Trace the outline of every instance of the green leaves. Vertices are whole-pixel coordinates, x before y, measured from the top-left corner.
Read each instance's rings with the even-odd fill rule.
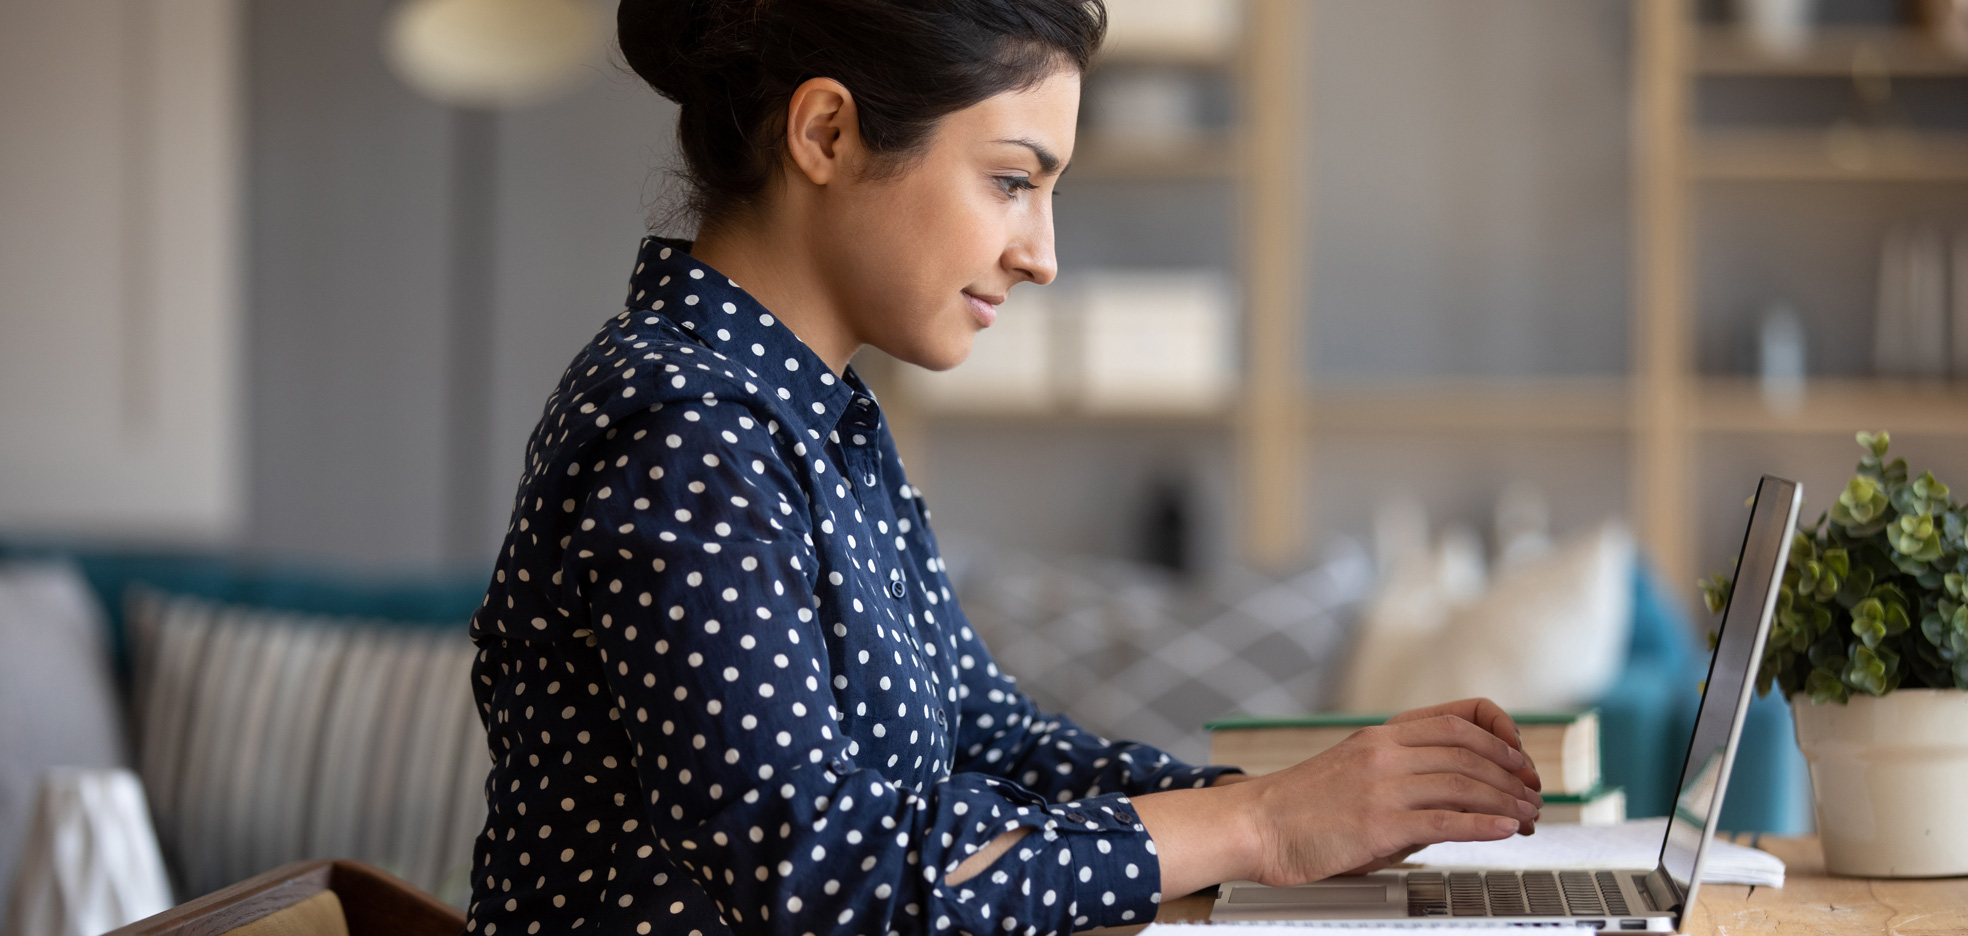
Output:
[[[1818,521],[1796,531],[1778,595],[1770,638],[1757,680],[1759,693],[1808,694],[1815,702],[1846,702],[1853,692],[1881,695],[1901,687],[1968,688],[1968,508],[1951,501],[1952,490],[1928,471],[1911,478],[1904,459],[1888,459],[1888,434],[1858,433],[1863,452],[1854,475]],[[1713,575],[1698,584],[1711,613],[1722,611],[1734,584],[1724,575]]]
[[[1720,573],[1715,573],[1708,578],[1697,582],[1707,608],[1711,614],[1719,614],[1726,608],[1732,589],[1732,581],[1726,576]]]
[[[1856,439],[1859,445],[1870,452],[1870,461],[1875,464],[1886,455],[1890,442],[1890,434],[1883,430],[1877,434],[1861,431],[1856,434]]]
[[[1870,648],[1862,646],[1853,648],[1852,655],[1843,675],[1843,682],[1852,688],[1877,696],[1884,695],[1898,685],[1899,656],[1887,647]]]
[[[1889,542],[1895,551],[1918,563],[1929,563],[1941,557],[1944,549],[1940,532],[1936,527],[1931,516],[1924,514],[1904,514],[1885,527]]]
[[[1831,511],[1831,519],[1854,536],[1862,536],[1883,528],[1885,514],[1892,506],[1882,483],[1874,477],[1859,475],[1852,478],[1839,496]]]

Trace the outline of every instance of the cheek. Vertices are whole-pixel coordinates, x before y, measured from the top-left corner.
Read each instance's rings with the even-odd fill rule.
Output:
[[[824,246],[851,314],[871,340],[936,327],[934,319],[961,312],[966,322],[969,313],[959,293],[997,265],[1003,233],[1004,210],[989,203],[989,195],[967,197],[959,183],[923,184],[929,180],[910,178],[896,181],[881,197],[862,200],[842,216],[837,238]]]

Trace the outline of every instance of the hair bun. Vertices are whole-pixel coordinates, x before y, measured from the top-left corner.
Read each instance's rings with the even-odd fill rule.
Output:
[[[720,10],[730,0],[620,0],[617,13],[618,41],[627,64],[659,94],[682,105],[702,96],[709,70],[698,58]]]

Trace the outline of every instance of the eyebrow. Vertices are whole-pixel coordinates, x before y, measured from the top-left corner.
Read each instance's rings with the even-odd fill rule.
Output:
[[[1029,139],[1018,138],[1016,139],[1002,139],[995,142],[1023,147],[1031,151],[1038,160],[1042,175],[1052,175],[1062,171],[1062,163],[1058,156],[1039,143]]]

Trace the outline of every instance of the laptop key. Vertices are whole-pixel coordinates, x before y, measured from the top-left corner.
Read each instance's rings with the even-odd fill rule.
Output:
[[[1449,880],[1448,887],[1451,911],[1454,916],[1461,917],[1467,916],[1480,917],[1488,915],[1481,874],[1477,872],[1451,872],[1448,876]]]
[[[1407,912],[1410,917],[1445,916],[1449,915],[1448,891],[1445,876],[1438,872],[1411,872],[1406,876]]]
[[[1521,876],[1523,890],[1528,907],[1528,916],[1562,916],[1566,914],[1565,902],[1561,896],[1557,876],[1552,871],[1524,871]]]
[[[1591,873],[1583,871],[1567,871],[1558,873],[1566,904],[1571,915],[1602,915],[1608,912]]]
[[[1527,909],[1521,882],[1517,873],[1496,871],[1484,873],[1485,889],[1488,897],[1491,916],[1524,916]]]

